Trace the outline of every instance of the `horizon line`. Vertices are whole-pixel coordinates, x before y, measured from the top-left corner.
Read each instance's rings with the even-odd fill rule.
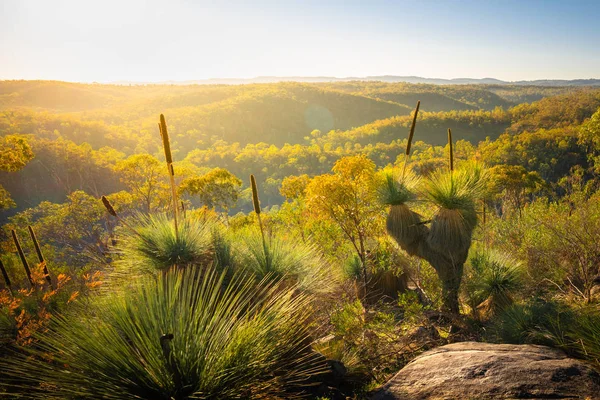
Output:
[[[411,82],[406,80],[411,80],[434,81],[460,84],[459,81],[473,81],[462,83],[478,83],[478,81],[494,81],[500,84],[509,84],[530,83],[544,81],[557,82],[600,81],[598,77],[565,79],[561,78],[546,78],[515,80],[509,81],[491,77],[476,78],[468,77],[444,78],[434,78],[415,75],[399,75],[385,74],[383,75],[351,76],[342,77],[322,75],[303,76],[299,75],[282,76],[274,75],[261,75],[247,78],[241,77],[220,77],[193,79],[174,80],[140,81],[122,80],[100,81],[74,81],[55,79],[1,78],[0,82],[12,81],[49,82],[77,83],[82,84],[94,84],[117,85],[129,84],[138,85],[157,85],[172,84],[189,85],[206,83],[209,84],[215,81],[227,81],[243,83],[267,83],[307,81],[314,80],[312,83],[317,83],[341,81],[351,82],[352,81],[377,81],[386,82],[382,79],[393,79],[397,81],[388,83],[404,83],[425,84],[430,83],[435,84],[435,82]],[[252,82],[258,80],[275,80],[278,82]]]

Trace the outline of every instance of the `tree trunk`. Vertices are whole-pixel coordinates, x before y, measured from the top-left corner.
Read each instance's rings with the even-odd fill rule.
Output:
[[[425,260],[434,268],[442,284],[443,310],[455,314],[459,314],[459,290],[462,279],[463,271],[468,254],[468,248],[454,249],[443,252],[431,247],[428,242],[429,228],[423,224],[416,222],[421,220],[420,216],[412,211],[410,211],[410,215],[406,215],[401,218],[393,215],[392,211],[388,217],[388,232],[409,255],[416,256]],[[405,227],[402,230],[398,225],[403,223],[412,229]],[[391,206],[399,208],[403,206]],[[393,210],[397,213],[399,209]]]
[[[359,233],[360,254],[360,258],[363,270],[363,279],[364,285],[365,297],[366,299],[368,289],[367,287],[368,283],[366,259],[366,254],[364,244],[364,242],[362,237]]]
[[[454,265],[451,263],[442,261],[432,265],[436,271],[442,283],[442,293],[443,307],[444,311],[454,314],[459,314],[459,291],[463,273],[463,268],[464,264]]]

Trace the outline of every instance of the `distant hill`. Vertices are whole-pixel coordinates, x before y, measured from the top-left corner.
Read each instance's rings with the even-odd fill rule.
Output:
[[[418,84],[453,85],[470,85],[474,84],[493,85],[545,86],[600,86],[600,79],[550,80],[512,81],[505,81],[493,78],[455,78],[451,79],[429,78],[414,76],[405,76],[383,75],[381,76],[351,77],[342,77],[344,78],[321,76],[311,77],[291,76],[287,77],[267,76],[261,76],[253,78],[216,78],[199,80],[177,81],[171,81],[159,82],[160,84],[181,85],[224,84],[230,85],[260,83],[297,82],[308,83],[331,82],[370,81],[390,82],[391,83],[400,82]],[[121,81],[112,83],[117,85],[140,84],[152,84],[157,82],[138,82]]]

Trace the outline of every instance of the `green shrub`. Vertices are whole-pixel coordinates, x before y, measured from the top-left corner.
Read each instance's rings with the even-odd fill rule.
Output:
[[[360,300],[355,300],[354,302],[345,304],[342,308],[333,313],[331,317],[331,322],[333,326],[335,335],[340,337],[353,338],[359,336],[364,328],[366,311]]]
[[[146,276],[121,294],[104,297],[71,315],[53,318],[48,331],[39,335],[39,350],[28,350],[0,360],[0,369],[8,376],[19,380],[18,386],[29,391],[28,398],[94,399],[98,398],[111,399],[136,398],[153,399],[223,398],[261,398],[281,395],[283,391],[303,385],[309,378],[322,372],[324,368],[309,348],[308,327],[310,296],[292,294],[293,288],[287,291],[265,283],[260,284],[237,278],[227,285],[223,280],[224,276],[212,272],[202,275],[195,270],[174,270],[155,276]]]
[[[421,321],[424,317],[424,312],[430,308],[430,307],[422,304],[416,292],[412,291],[407,291],[407,292],[399,294],[398,299],[398,305],[403,311],[403,321],[405,324],[412,325],[417,323]]]

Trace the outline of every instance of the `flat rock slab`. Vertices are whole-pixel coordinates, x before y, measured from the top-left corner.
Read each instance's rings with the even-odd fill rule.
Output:
[[[600,375],[588,363],[568,357],[561,351],[544,346],[495,344],[472,342],[462,342],[439,347],[424,353],[412,361],[401,370],[386,384],[373,395],[372,400],[411,399],[459,399],[463,400],[488,399],[600,399]]]

